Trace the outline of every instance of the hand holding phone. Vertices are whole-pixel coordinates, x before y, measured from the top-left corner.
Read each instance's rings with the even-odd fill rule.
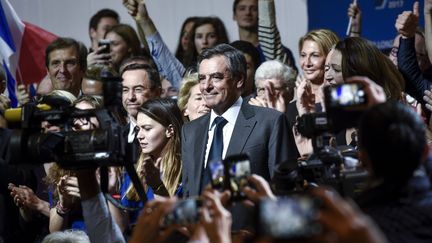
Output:
[[[99,51],[97,52],[100,54],[109,54],[110,52],[110,48],[111,40],[107,39],[100,39],[98,42]],[[100,48],[103,47],[102,49]]]

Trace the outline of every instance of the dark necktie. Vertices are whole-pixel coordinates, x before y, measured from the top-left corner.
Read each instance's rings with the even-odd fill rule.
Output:
[[[227,121],[223,117],[219,116],[217,117],[216,117],[213,123],[216,126],[214,132],[212,143],[210,149],[208,158],[206,166],[203,172],[201,183],[201,190],[210,183],[211,177],[211,173],[209,164],[213,161],[218,161],[222,160],[223,144],[223,127],[226,125]]]

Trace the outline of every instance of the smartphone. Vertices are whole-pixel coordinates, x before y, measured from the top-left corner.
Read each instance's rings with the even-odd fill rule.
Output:
[[[224,163],[226,169],[227,179],[227,186],[231,192],[231,197],[232,195],[233,200],[240,200],[246,198],[242,191],[244,187],[248,185],[248,178],[251,174],[251,169],[249,157],[245,153],[240,155],[236,155],[225,158]]]
[[[258,204],[257,210],[256,231],[260,237],[267,237],[286,240],[308,238],[320,233],[322,228],[320,224],[317,220],[318,214],[321,204],[319,199],[305,195],[296,195],[283,198],[278,198],[277,200],[265,199]]]
[[[199,209],[202,205],[202,200],[197,198],[191,198],[176,202],[171,212],[166,215],[163,220],[163,225],[167,227],[171,225],[184,225],[193,224],[199,221],[199,212],[198,214]]]
[[[364,90],[364,85],[360,83],[344,83],[325,87],[324,91],[326,104],[327,109],[337,108],[341,108],[354,107],[364,105],[367,103],[367,99],[366,94]]]
[[[208,165],[210,169],[210,175],[212,188],[216,190],[220,190],[221,191],[225,189],[225,175],[224,166],[222,161],[213,161]]]
[[[100,54],[109,54],[110,52],[110,45],[111,41],[108,39],[101,39],[98,41],[98,45],[99,47],[101,46],[105,46],[105,48],[98,53]]]

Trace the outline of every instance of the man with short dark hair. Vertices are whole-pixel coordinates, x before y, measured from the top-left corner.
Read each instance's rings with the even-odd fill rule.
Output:
[[[390,242],[432,242],[432,197],[431,184],[424,166],[429,151],[426,141],[426,132],[424,123],[411,107],[398,102],[388,102],[376,106],[367,111],[360,122],[359,131],[360,158],[363,164],[368,170],[370,174],[370,181],[369,186],[357,200],[363,211],[371,216],[385,234]]]
[[[110,45],[105,45],[99,46],[99,40],[104,39],[107,30],[120,23],[120,19],[118,13],[113,10],[109,9],[102,9],[92,16],[89,23],[89,34],[91,41],[91,45],[87,58],[88,65],[91,66],[95,64],[106,65],[110,63],[111,56],[110,55],[110,50],[106,49]]]
[[[101,9],[95,14],[91,17],[89,24],[89,34],[91,41],[91,51],[94,51],[98,49],[98,42],[99,40],[104,38],[106,31],[113,26],[119,24],[120,22],[120,18],[117,12],[111,9]]]
[[[259,53],[259,64],[267,60],[278,60],[297,70],[292,52],[289,49],[282,45],[280,35],[276,23],[274,0],[234,0],[233,5],[233,18],[237,23],[239,30],[239,36],[240,40],[247,41],[253,44],[257,49]]]
[[[183,192],[185,197],[197,196],[210,182],[209,164],[234,154],[247,154],[250,159],[251,172],[260,175],[267,180],[271,179],[276,163],[288,160],[287,146],[288,124],[284,114],[274,110],[250,105],[242,99],[241,95],[246,76],[246,63],[244,55],[238,50],[227,44],[220,44],[213,48],[205,49],[198,58],[199,68],[199,87],[207,106],[212,109],[210,113],[185,124],[182,129],[182,160],[183,164],[182,175]],[[245,208],[237,205],[231,209],[234,215],[233,230],[243,229],[251,223],[250,213]]]
[[[160,97],[161,93],[161,83],[159,74],[157,70],[148,65],[135,63],[126,66],[121,73],[122,81],[122,104],[128,115],[130,127],[128,134],[128,140],[130,144],[135,139],[135,133],[134,129],[136,124],[136,119],[139,107],[140,107],[149,99]]]
[[[86,56],[86,51],[84,46],[75,40],[70,38],[58,38],[48,45],[45,52],[45,61],[48,74],[54,90],[64,90],[68,91],[76,96],[78,96],[80,92],[82,79],[84,76],[87,65]]]
[[[224,119],[226,124],[222,127],[223,135],[223,152],[221,158],[235,154],[246,153],[250,156],[252,173],[258,174],[270,181],[275,165],[287,159],[287,137],[288,131],[286,117],[281,113],[274,110],[250,105],[241,98],[241,92],[246,76],[246,64],[244,56],[240,51],[226,44],[222,44],[204,51],[199,57],[199,87],[208,107],[212,109],[211,113],[184,125],[182,132],[182,150],[184,195],[187,197],[199,195],[205,185],[202,185],[205,170],[210,161],[209,154],[215,131],[214,121]]]

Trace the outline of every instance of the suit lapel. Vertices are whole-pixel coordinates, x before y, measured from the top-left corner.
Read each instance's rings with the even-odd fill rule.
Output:
[[[195,151],[194,156],[194,161],[197,161],[196,162],[193,166],[194,173],[192,174],[196,176],[196,178],[194,178],[196,183],[195,187],[197,191],[198,194],[199,192],[199,187],[201,180],[201,176],[202,170],[204,163],[205,157],[205,153],[208,137],[208,129],[210,117],[210,115],[206,115],[199,123],[194,132],[197,139],[195,140],[194,149],[193,151]]]
[[[247,141],[256,124],[256,120],[254,119],[255,113],[252,107],[247,102],[243,102],[238,116],[234,128],[228,148],[226,156],[236,154],[238,154],[242,152]]]

